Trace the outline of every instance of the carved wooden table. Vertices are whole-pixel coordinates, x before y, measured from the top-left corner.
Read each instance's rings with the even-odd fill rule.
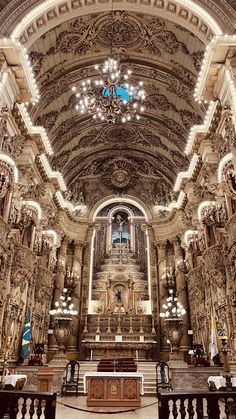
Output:
[[[144,394],[143,385],[144,381],[143,374],[136,372],[89,372],[84,375],[84,392],[87,393],[87,406],[120,406],[139,407],[141,404],[140,394]]]

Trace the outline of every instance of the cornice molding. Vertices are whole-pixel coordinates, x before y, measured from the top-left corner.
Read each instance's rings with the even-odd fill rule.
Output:
[[[109,0],[105,3],[101,0],[96,0],[89,2],[86,0],[47,0],[40,3],[34,0],[27,0],[22,3],[18,0],[13,0],[3,10],[0,14],[0,34],[3,36],[11,36],[23,39],[29,44],[51,28],[60,24],[64,21],[72,18],[76,16],[104,11],[111,10],[111,0]],[[172,0],[172,2],[165,2],[162,0],[149,0],[145,1],[139,0],[134,0],[131,4],[126,0],[121,0],[119,4],[115,4],[115,9],[120,10],[134,10],[134,4],[136,12],[154,14],[179,24],[190,30],[203,40],[209,38],[210,33],[216,34],[220,34],[225,31],[229,32],[233,32],[233,24],[223,11],[221,7],[214,5],[202,0],[199,4],[191,0]],[[217,14],[214,8],[217,8]]]

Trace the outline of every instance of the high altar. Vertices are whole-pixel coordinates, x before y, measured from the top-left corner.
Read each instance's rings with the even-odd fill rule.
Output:
[[[90,285],[88,307],[88,313],[83,333],[82,346],[88,359],[98,359],[105,356],[110,357],[122,357],[126,356],[147,359],[152,359],[156,347],[154,323],[152,311],[148,243],[145,227],[145,218],[143,213],[136,207],[127,204],[123,205],[108,206],[98,213],[96,219],[96,231],[93,238],[93,263],[90,275]]]

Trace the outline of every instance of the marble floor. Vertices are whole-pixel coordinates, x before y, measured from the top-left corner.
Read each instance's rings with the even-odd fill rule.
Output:
[[[158,405],[156,397],[143,397],[141,407],[133,411],[124,412],[129,408],[122,407],[116,408],[99,408],[87,407],[86,402],[86,396],[79,396],[78,398],[72,397],[58,397],[57,402],[56,419],[106,419],[110,418],[117,419],[123,418],[122,419],[158,419]],[[77,410],[63,405],[68,405],[76,408],[81,410]],[[88,410],[91,412],[84,412],[83,410]],[[100,413],[102,412],[108,412],[106,413]]]

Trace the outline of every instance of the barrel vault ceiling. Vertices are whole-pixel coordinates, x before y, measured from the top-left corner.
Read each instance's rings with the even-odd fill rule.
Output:
[[[79,114],[75,109],[76,98],[71,88],[74,84],[78,84],[87,77],[96,77],[94,65],[103,62],[110,50],[111,36],[111,12],[84,16],[65,22],[51,30],[31,45],[29,54],[36,76],[41,95],[39,103],[31,109],[31,115],[35,124],[44,126],[49,134],[54,152],[51,162],[53,169],[61,171],[70,192],[68,196],[76,201],[77,197],[76,191],[82,190],[87,204],[92,204],[102,196],[118,193],[126,193],[148,200],[154,204],[160,188],[164,187],[170,196],[177,174],[188,167],[188,159],[183,153],[190,127],[201,122],[205,110],[193,101],[193,92],[204,49],[203,43],[193,34],[175,24],[151,16],[119,11],[115,11],[113,19],[114,41],[115,51],[122,61],[131,68],[133,81],[143,80],[147,96],[145,112],[140,121],[121,124],[94,123],[90,117]]]
[[[184,150],[191,126],[202,122],[206,110],[205,106],[194,102],[193,94],[205,47],[202,40],[183,26],[151,15],[119,10],[113,12],[113,43],[116,54],[124,65],[132,69],[132,82],[143,80],[147,97],[144,114],[139,121],[122,124],[110,124],[94,122],[90,117],[78,113],[75,108],[76,100],[71,88],[88,77],[92,78],[98,75],[93,65],[103,63],[110,50],[111,40],[111,11],[89,14],[68,20],[50,29],[30,45],[28,52],[33,67],[40,93],[40,100],[34,106],[30,105],[28,109],[34,123],[45,127],[50,139],[54,153],[50,161],[53,169],[61,172],[68,188],[65,197],[75,203],[82,190],[86,205],[92,206],[102,198],[113,195],[127,195],[137,197],[152,206],[159,203],[158,199],[165,190],[165,205],[173,198],[172,190],[178,173],[187,169],[189,162]],[[0,1],[1,8],[11,2]]]

